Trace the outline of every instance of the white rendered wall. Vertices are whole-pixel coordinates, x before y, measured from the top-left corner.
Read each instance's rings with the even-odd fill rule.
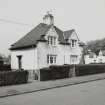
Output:
[[[80,62],[81,55],[81,51],[79,47],[75,48],[72,48],[68,45],[69,46],[65,45],[67,46],[61,45],[60,45],[52,47],[47,44],[48,43],[43,42],[39,42],[37,46],[38,54],[38,67],[40,68],[44,67],[48,67],[49,65],[47,63],[47,56],[48,54],[52,54],[57,55],[56,61],[56,65],[71,64],[73,63],[71,62],[70,61],[70,55],[77,55],[78,57],[76,62],[74,63],[77,64]]]
[[[77,55],[78,57],[76,62],[74,63],[77,64],[80,62],[81,54],[81,49],[78,44],[78,43],[77,41],[77,46],[75,48],[71,48],[71,46],[69,45],[65,45],[59,44],[59,43],[58,41],[56,46],[51,46],[47,44],[49,43],[45,42],[39,42],[37,45],[38,59],[38,68],[47,67],[50,65],[48,64],[47,63],[47,56],[48,54],[52,54],[57,55],[56,62],[57,63],[53,65],[57,65],[70,64],[72,64],[72,62],[70,62],[70,55]],[[53,26],[48,32],[46,36],[46,40],[48,35],[56,36],[58,37],[58,36],[56,32],[53,28]],[[73,33],[72,38],[78,40],[76,35],[74,34]]]
[[[33,70],[37,68],[37,50],[34,48],[30,48],[32,49],[22,50],[15,50],[11,51],[11,68],[14,69],[18,69],[18,60],[17,56],[20,55],[22,55],[22,68],[26,70]]]

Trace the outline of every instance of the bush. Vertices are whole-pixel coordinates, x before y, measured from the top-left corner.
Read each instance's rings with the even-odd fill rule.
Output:
[[[28,71],[20,71],[16,70],[18,71],[10,71],[6,72],[8,71],[0,72],[0,86],[10,85],[17,84],[27,83],[28,79]]]
[[[105,71],[105,65],[103,64],[89,64],[85,65],[76,65],[75,68],[76,76],[90,75],[91,74],[104,73]]]

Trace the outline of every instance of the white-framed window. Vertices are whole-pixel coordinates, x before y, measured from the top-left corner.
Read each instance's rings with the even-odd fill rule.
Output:
[[[78,56],[76,55],[70,55],[70,64],[76,64]]]
[[[71,41],[71,45],[72,49],[74,46],[75,48],[77,44],[77,40],[72,39]]]
[[[54,45],[55,47],[56,43],[56,37],[54,36],[48,36],[48,44],[50,45]]]
[[[47,57],[47,64],[56,64],[56,57],[57,55],[48,54]]]

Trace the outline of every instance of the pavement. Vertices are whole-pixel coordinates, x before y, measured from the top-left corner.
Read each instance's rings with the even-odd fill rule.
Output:
[[[63,79],[56,80],[46,81],[35,81],[37,80],[30,81],[26,84],[14,85],[8,86],[4,86],[0,87],[0,98],[6,97],[10,96],[23,94],[27,93],[38,92],[36,91],[41,91],[49,89],[58,88],[66,86],[74,85],[78,84],[83,83],[94,81],[105,79],[105,73],[100,73],[102,74],[97,74],[85,76],[75,77]]]

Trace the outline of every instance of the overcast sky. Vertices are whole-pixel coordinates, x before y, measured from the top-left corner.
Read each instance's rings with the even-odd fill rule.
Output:
[[[12,44],[27,33],[28,32],[34,27],[41,22],[43,17],[46,13],[46,11],[52,10],[52,14],[54,15],[55,21],[55,25],[61,29],[64,30],[75,29],[80,39],[81,40],[85,42],[91,40],[93,40],[105,37],[105,0],[0,0],[0,53],[8,54],[9,53],[8,49],[10,46]],[[22,24],[17,24],[19,23],[24,23]]]

